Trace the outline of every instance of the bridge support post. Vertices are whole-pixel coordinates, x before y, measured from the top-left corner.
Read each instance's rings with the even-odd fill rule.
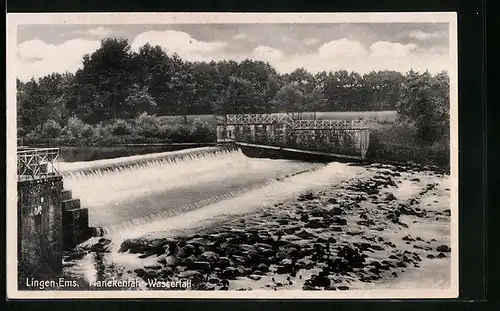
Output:
[[[17,185],[18,197],[18,258],[19,286],[26,284],[26,280],[31,277],[39,279],[43,279],[54,278],[62,273],[62,195],[63,183],[61,175],[34,179],[19,180]]]

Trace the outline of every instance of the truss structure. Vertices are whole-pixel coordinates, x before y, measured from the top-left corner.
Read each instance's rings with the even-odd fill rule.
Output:
[[[355,130],[368,129],[366,122],[362,120],[297,120],[291,117],[290,115],[277,113],[278,114],[234,114],[217,117],[217,125],[253,125],[281,124],[285,123],[293,130],[306,130],[323,129],[327,130],[332,129],[332,130],[336,129]]]
[[[289,125],[293,125],[293,119],[289,115],[276,113],[277,114],[230,114],[223,116],[218,116],[217,119],[219,125],[237,125],[266,124],[285,123]]]
[[[293,130],[309,130],[324,129],[328,130],[332,129],[351,130],[359,130],[368,128],[365,122],[361,120],[303,120],[299,120],[294,122]]]
[[[17,152],[17,171],[18,179],[35,179],[58,175],[57,161],[59,154],[59,148],[26,148],[22,147]]]

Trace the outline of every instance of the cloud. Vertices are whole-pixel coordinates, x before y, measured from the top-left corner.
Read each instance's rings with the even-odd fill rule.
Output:
[[[135,38],[131,44],[131,50],[138,51],[140,47],[148,43],[151,45],[160,45],[167,53],[172,54],[176,53],[183,58],[190,61],[200,60],[205,55],[219,51],[228,45],[224,42],[216,42],[200,41],[195,39],[188,34],[183,32],[169,30],[167,31],[150,31],[141,33]]]
[[[311,45],[317,44],[319,41],[318,39],[314,38],[308,38],[310,39],[306,39],[304,42],[305,44],[310,46]]]
[[[287,55],[278,49],[261,46],[253,51],[251,58],[267,61],[281,73],[289,73],[298,68],[302,67],[311,72],[346,70],[364,74],[374,70],[395,70],[403,73],[413,69],[421,72],[428,70],[432,73],[437,73],[443,70],[449,70],[450,64],[447,50],[442,48],[420,49],[414,44],[408,44],[404,45],[396,42],[381,41],[373,43],[368,49],[359,42],[347,39],[339,39],[324,44],[315,51],[310,53]]]
[[[324,44],[319,48],[319,56],[326,59],[341,58],[347,57],[348,58],[362,58],[366,56],[367,52],[363,45],[360,42],[347,39],[343,38],[345,39],[334,40]]]
[[[409,37],[415,38],[419,40],[426,40],[434,38],[441,38],[445,36],[445,33],[443,32],[433,32],[429,33],[419,30],[414,30],[409,32]]]
[[[357,41],[345,38],[331,41],[321,45],[317,49],[301,54],[288,54],[277,46],[261,45],[243,52],[231,52],[227,49],[227,43],[196,40],[186,33],[175,31],[149,31],[140,34],[133,41],[131,45],[133,50],[137,51],[143,44],[160,45],[169,54],[176,53],[185,60],[194,61],[228,60],[241,61],[248,58],[268,62],[279,72],[288,73],[302,67],[311,72],[344,70],[357,72],[363,74],[373,70],[393,70],[405,72],[411,69],[422,71],[428,70],[433,73],[451,69],[448,48],[437,46],[425,49],[414,44],[402,44],[397,42],[379,41],[367,46]],[[53,72],[74,72],[81,67],[82,56],[87,53],[91,53],[99,48],[101,42],[94,40],[73,39],[58,45],[52,45],[39,40],[32,40],[21,43],[18,47],[18,60],[16,64],[18,68],[18,79],[27,80],[33,76],[37,78]]]
[[[34,40],[26,41],[18,45],[17,50],[18,59],[16,63],[17,71],[17,77],[22,80],[26,81],[33,77],[37,78],[55,72],[63,73],[67,71],[74,72],[81,67],[82,58],[84,54],[91,53],[100,47],[100,42],[91,40],[75,39],[63,42],[61,45],[54,45],[48,44],[40,40]]]
[[[108,36],[114,32],[112,29],[107,28],[100,26],[100,27],[84,30],[78,30],[73,32],[73,34],[82,35],[94,36],[103,38],[107,36]]]
[[[265,61],[273,61],[281,59],[284,55],[282,51],[278,49],[273,48],[266,46],[258,46],[252,51],[251,55],[253,59]]]
[[[404,45],[399,43],[394,43],[386,41],[379,41],[374,43],[370,46],[371,56],[376,57],[399,57],[408,55],[411,51],[417,48],[417,45],[413,44],[408,44]]]
[[[244,33],[240,33],[238,34],[233,36],[232,39],[239,40],[245,39],[248,38],[248,34]]]

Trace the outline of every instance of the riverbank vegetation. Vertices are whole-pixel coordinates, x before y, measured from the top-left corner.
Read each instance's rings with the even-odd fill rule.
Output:
[[[233,113],[306,112],[314,111],[328,119],[328,112],[344,112],[346,116],[352,111],[397,111],[397,116],[374,121],[375,127],[371,154],[376,158],[400,158],[404,160],[426,160],[440,158],[446,159],[449,152],[449,79],[446,71],[435,75],[410,71],[404,74],[393,71],[373,71],[364,75],[345,71],[311,73],[301,68],[289,73],[279,73],[268,63],[253,60],[233,61],[187,62],[175,55],[168,55],[158,46],[145,45],[134,52],[126,39],[109,38],[103,40],[99,49],[83,57],[81,68],[74,73],[54,73],[41,78],[28,81],[17,81],[17,113],[18,135],[23,144],[82,145],[99,146],[134,143],[183,142],[206,142],[215,140],[215,115]]]

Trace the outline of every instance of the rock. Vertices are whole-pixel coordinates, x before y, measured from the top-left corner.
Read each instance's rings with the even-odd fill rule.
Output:
[[[373,220],[369,219],[367,220],[362,220],[357,222],[358,225],[366,226],[367,227],[375,225],[375,222]]]
[[[407,265],[404,261],[400,261],[395,265],[398,267],[403,268],[407,267]]]
[[[257,270],[263,273],[267,272],[269,271],[269,267],[264,263],[260,263],[257,268]]]
[[[145,270],[140,268],[139,269],[135,269],[134,272],[139,277],[143,277],[145,274]]]
[[[333,207],[330,211],[331,214],[336,215],[342,215],[344,212],[342,208],[338,207]]]
[[[337,200],[334,198],[329,198],[327,201],[328,203],[335,204],[337,203]]]
[[[309,191],[310,192],[307,192],[298,196],[297,201],[309,201],[315,199],[315,196],[313,192]]]
[[[122,242],[122,243],[118,252],[128,252],[136,254],[137,253],[143,253],[147,251],[148,249],[148,243],[145,241],[141,239],[127,239]]]
[[[239,270],[234,267],[227,267],[220,273],[220,277],[226,279],[234,280],[238,275],[239,277]]]
[[[202,279],[203,277],[203,276],[199,271],[193,270],[187,270],[178,274],[178,277],[182,279],[186,279],[190,278],[195,279]]]
[[[327,224],[322,221],[318,219],[312,219],[308,221],[305,226],[305,227],[314,229],[323,228],[327,228],[328,226]]]
[[[144,275],[141,277],[146,280],[151,279],[157,279],[159,277],[159,273],[155,270],[145,270]]]
[[[261,279],[262,277],[258,275],[252,274],[253,275],[246,276],[249,278],[256,281]]]
[[[416,240],[410,237],[412,236],[408,235],[402,238],[402,240],[406,241],[410,241],[411,242]]]
[[[313,210],[309,212],[309,215],[312,217],[321,217],[326,216],[324,215],[328,213],[328,211],[323,209],[324,208],[314,208]]]
[[[287,258],[285,259],[284,259],[279,263],[282,265],[291,265],[293,263],[291,259]]]
[[[194,261],[187,267],[191,270],[195,270],[200,271],[204,273],[210,273],[212,269],[211,270],[211,265],[209,262],[203,261]]]
[[[210,284],[214,284],[217,285],[221,284],[221,280],[217,278],[211,277],[213,278],[209,278],[208,281]]]
[[[301,231],[295,235],[298,237],[304,239],[312,239],[316,237],[315,235],[304,230]]]
[[[446,252],[451,252],[451,248],[446,245],[441,245],[439,246],[435,249],[439,252],[448,253]]]
[[[216,262],[218,261],[219,257],[220,256],[216,253],[211,251],[206,251],[197,257],[198,262],[199,261]]]
[[[164,277],[168,277],[173,275],[174,273],[172,268],[170,267],[166,267],[162,268],[159,272],[160,275]]]
[[[443,253],[442,252],[440,253],[435,257],[440,258],[446,258],[447,256]]]
[[[149,269],[151,269],[158,270],[162,268],[162,265],[158,264],[153,264],[151,265],[145,265],[144,268]]]
[[[333,217],[331,220],[332,223],[339,225],[347,225],[347,220],[343,218],[339,217]]]
[[[430,259],[434,259],[436,257],[434,255],[430,254],[429,253],[426,257]]]
[[[281,274],[290,274],[294,272],[295,270],[294,266],[291,264],[288,264],[284,265],[277,265],[276,268],[276,273]]]
[[[64,258],[65,263],[66,262],[69,261],[82,259],[87,253],[83,251],[77,251],[72,253],[68,256]]]
[[[398,199],[393,195],[395,194],[389,193],[386,197],[386,201],[392,201]]]
[[[196,249],[197,249],[194,245],[188,244],[187,243],[184,247],[180,248],[177,254],[178,257],[181,258],[186,258],[192,255],[195,255],[196,253]]]
[[[283,232],[287,234],[291,234],[295,233],[299,228],[300,230],[300,227],[287,227],[289,228],[285,228],[284,227]]]
[[[331,283],[330,279],[325,276],[315,275],[314,274],[311,278],[311,279],[305,281],[304,285],[309,285],[315,287],[327,287],[331,285],[330,283]]]
[[[337,289],[340,290],[349,290],[349,287],[347,286],[338,286]]]

